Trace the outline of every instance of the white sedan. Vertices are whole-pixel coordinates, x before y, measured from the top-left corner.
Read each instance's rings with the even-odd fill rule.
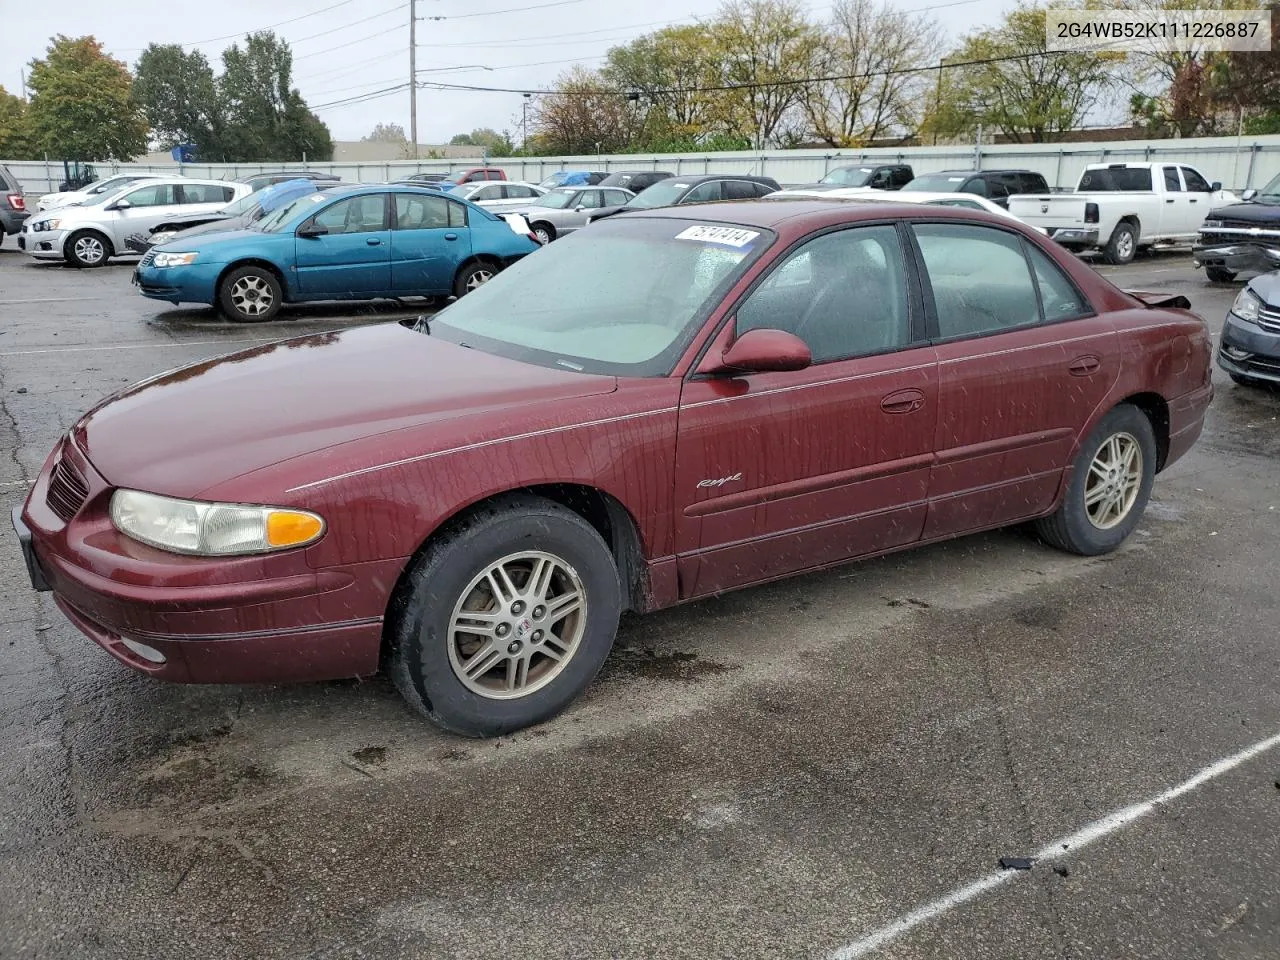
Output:
[[[532,183],[505,181],[480,181],[456,186],[447,191],[451,195],[464,199],[488,209],[513,209],[527,206],[548,192],[545,188]]]
[[[966,193],[903,191],[870,191],[859,188],[843,188],[829,191],[785,190],[769,195],[773,198],[800,197],[853,200],[863,202],[907,202],[959,207],[982,210],[1021,223],[1026,223],[988,198]],[[1048,235],[1043,228],[1032,226],[1041,234]]]
[[[120,174],[98,180],[78,190],[58,192],[42,195],[37,202],[37,211],[42,212],[93,199],[103,195],[117,192],[124,187],[139,181],[158,178],[156,174],[148,173],[139,174]]]

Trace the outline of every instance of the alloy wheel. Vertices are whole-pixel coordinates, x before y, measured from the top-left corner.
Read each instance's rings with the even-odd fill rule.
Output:
[[[1138,440],[1126,431],[1112,435],[1102,443],[1090,465],[1084,491],[1085,510],[1090,522],[1099,529],[1112,529],[1121,523],[1130,513],[1141,489],[1143,474],[1143,454]]]
[[[487,269],[482,268],[473,272],[468,279],[466,285],[466,290],[469,292],[474,290],[488,281],[494,276],[493,272]]]
[[[101,240],[91,235],[87,235],[76,239],[74,246],[74,255],[84,264],[95,264],[101,261],[105,255],[105,248]]]
[[[1132,256],[1134,252],[1134,239],[1131,233],[1125,232],[1118,238],[1116,247],[1118,255],[1124,260],[1129,260]]]
[[[559,676],[579,648],[586,626],[586,591],[580,576],[564,559],[539,551],[526,551],[505,556],[473,578],[455,605],[449,621],[448,657],[456,676],[470,691],[490,699],[516,699],[537,691]]]
[[[232,285],[231,300],[233,305],[242,315],[252,317],[260,316],[268,312],[274,302],[274,295],[268,282],[260,276],[249,275],[241,277]]]

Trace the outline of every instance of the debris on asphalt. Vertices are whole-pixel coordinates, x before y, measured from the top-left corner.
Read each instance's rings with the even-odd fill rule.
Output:
[[[1008,870],[1031,870],[1033,863],[1032,857],[1002,857],[999,861],[1000,868]]]
[[[21,388],[17,388],[15,392],[18,394],[25,394],[28,392],[28,388],[24,387],[19,387]]]
[[[1070,876],[1070,872],[1068,867],[1064,865],[1058,865],[1053,868],[1054,873],[1061,877],[1066,878]]]

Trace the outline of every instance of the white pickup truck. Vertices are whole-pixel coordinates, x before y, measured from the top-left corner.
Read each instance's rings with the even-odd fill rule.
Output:
[[[1074,193],[1010,196],[1009,211],[1025,222],[1044,229],[1057,242],[1074,251],[1101,248],[1108,263],[1119,264],[1130,262],[1139,248],[1159,243],[1193,241],[1212,204],[1227,197],[1219,182],[1210,182],[1192,166],[1176,163],[1137,162],[1090,165],[1084,170]]]

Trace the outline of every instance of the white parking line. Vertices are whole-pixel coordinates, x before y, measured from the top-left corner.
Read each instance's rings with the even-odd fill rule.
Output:
[[[1280,734],[1276,734],[1206,767],[1187,780],[1151,799],[1115,811],[1074,833],[1051,842],[1032,855],[1034,860],[1061,860],[1078,850],[1127,826],[1173,800],[1232,770],[1251,759],[1280,745]],[[925,904],[830,954],[830,960],[852,960],[868,955],[915,928],[956,908],[1008,882],[1030,873],[1026,871],[1002,870],[955,889],[929,903]]]
[[[0,300],[0,305],[16,305],[42,303],[77,302],[99,300],[103,298],[99,297],[67,297],[65,298],[40,298],[30,299]]]
[[[104,346],[99,345],[61,348],[53,348],[18,351],[0,352],[0,358],[29,355],[77,352],[95,352],[109,350],[123,350],[161,348],[222,344],[228,345],[245,344],[256,344],[272,342],[283,338],[263,338],[228,340],[190,341],[180,341]]]

